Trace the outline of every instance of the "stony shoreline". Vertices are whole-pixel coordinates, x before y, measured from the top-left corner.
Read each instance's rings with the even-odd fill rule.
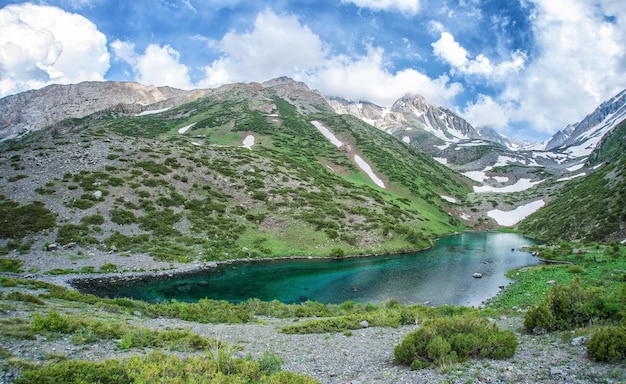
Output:
[[[259,356],[268,351],[281,357],[283,370],[306,374],[325,384],[346,383],[503,383],[508,382],[531,383],[618,383],[626,381],[626,370],[623,365],[598,364],[587,358],[584,344],[571,345],[568,341],[563,341],[560,334],[536,336],[528,335],[523,331],[523,315],[519,314],[508,318],[503,316],[493,320],[500,328],[512,330],[520,341],[517,352],[510,360],[474,360],[466,363],[434,369],[415,371],[393,364],[393,348],[417,326],[405,326],[397,328],[375,327],[356,330],[347,335],[336,333],[301,335],[282,334],[279,329],[295,320],[257,317],[254,321],[246,324],[202,324],[166,318],[149,319],[135,313],[126,320],[136,325],[152,329],[188,329],[196,333],[242,347],[241,357],[248,355]],[[16,277],[27,277],[74,289],[73,280],[127,279],[172,276],[239,262],[261,262],[267,259],[247,259],[197,264],[176,264],[158,263],[149,258],[124,256],[114,253],[101,252],[86,258],[71,260],[65,257],[53,257],[58,262],[51,267],[79,269],[83,267],[112,263],[129,272],[55,275],[32,273],[9,274]],[[72,359],[99,360],[122,357],[131,354],[145,354],[145,350],[121,352],[114,342],[101,342],[94,345],[74,345],[68,337],[52,341],[39,338],[35,341],[3,338],[4,347],[18,357],[41,362],[50,354],[62,354]],[[50,253],[42,255],[25,255],[25,268],[50,260]],[[29,316],[25,313],[9,313],[0,316]],[[155,269],[147,273],[136,268]]]

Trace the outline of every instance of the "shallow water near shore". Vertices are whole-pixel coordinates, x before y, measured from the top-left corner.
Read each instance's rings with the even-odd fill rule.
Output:
[[[509,233],[471,232],[443,238],[437,241],[432,249],[414,253],[335,260],[329,259],[296,259],[226,264],[196,272],[110,283],[82,285],[81,291],[107,297],[126,297],[154,302],[176,299],[180,301],[196,301],[203,298],[241,302],[253,297],[265,301],[277,300],[287,303],[297,303],[309,300],[324,303],[339,303],[351,300],[362,303],[376,303],[394,299],[404,304],[420,304],[428,302],[432,305],[450,304],[476,306],[498,293],[501,287],[511,282],[504,274],[511,269],[539,263],[538,259],[520,248],[537,243],[529,238]],[[480,273],[482,278],[474,278],[473,273]]]

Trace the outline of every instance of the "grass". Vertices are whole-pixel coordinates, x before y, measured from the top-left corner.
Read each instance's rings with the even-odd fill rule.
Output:
[[[572,245],[565,243],[552,249],[544,247],[534,248],[540,253],[540,257],[547,257],[572,262],[572,265],[565,265],[551,264],[528,267],[511,271],[506,275],[516,282],[512,285],[508,286],[495,298],[490,301],[489,306],[495,309],[505,309],[510,310],[513,306],[523,309],[539,304],[553,286],[547,283],[553,280],[558,285],[569,285],[577,276],[581,281],[581,285],[585,287],[594,287],[606,289],[608,294],[613,294],[626,284],[626,250],[624,246],[601,244],[591,244],[581,247],[577,243],[578,249],[574,254]]]

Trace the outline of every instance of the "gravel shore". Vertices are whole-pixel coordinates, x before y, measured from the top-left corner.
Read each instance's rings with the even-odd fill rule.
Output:
[[[416,329],[416,325],[396,328],[376,327],[353,330],[349,336],[339,333],[293,335],[280,333],[280,327],[294,323],[292,319],[256,318],[252,323],[240,325],[222,324],[202,324],[173,319],[149,319],[134,314],[126,320],[138,326],[154,329],[188,329],[196,333],[242,347],[242,351],[236,353],[242,357],[247,355],[260,356],[266,351],[278,355],[283,361],[282,368],[289,371],[306,374],[324,383],[502,383],[510,382],[531,383],[626,383],[626,369],[623,365],[594,363],[587,358],[585,344],[573,345],[561,339],[561,334],[531,336],[523,332],[523,313],[514,317],[493,319],[500,328],[512,330],[518,338],[519,345],[513,358],[501,361],[485,359],[434,369],[412,371],[406,367],[393,365],[393,347],[400,343],[406,334]],[[90,345],[74,345],[68,337],[55,340],[20,340],[2,336],[3,347],[17,357],[42,362],[48,354],[60,354],[73,359],[99,360],[123,357],[130,354],[145,354],[145,350],[120,351],[113,341],[105,341]],[[105,263],[113,263],[128,271],[153,269],[152,274],[170,274],[207,266],[190,265],[156,264],[148,259],[144,264],[140,257],[126,257],[113,253],[98,253],[82,259],[70,260],[62,256],[51,257],[47,252],[41,256],[35,253],[21,257],[26,259],[25,267],[39,265],[42,257],[58,261],[55,267],[62,268],[69,264],[74,270],[89,265],[97,267]],[[28,274],[30,278],[43,280],[71,288],[69,281],[75,278],[114,276],[120,277],[139,274],[144,272],[128,272],[123,274],[59,275]],[[0,312],[0,318],[29,317],[33,314],[16,311]],[[0,383],[9,381],[0,379]]]

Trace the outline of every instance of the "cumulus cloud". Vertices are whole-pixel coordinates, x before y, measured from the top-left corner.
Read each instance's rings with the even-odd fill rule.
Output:
[[[263,81],[273,77],[284,75],[298,76],[307,72],[324,63],[327,54],[325,46],[318,36],[311,31],[308,27],[301,25],[296,17],[291,15],[280,15],[268,10],[258,14],[255,20],[253,30],[240,33],[231,30],[219,41],[211,43],[213,47],[218,49],[224,54],[221,58],[205,68],[206,79],[201,83],[206,86],[215,86],[230,82],[245,81]]]
[[[501,130],[509,124],[510,109],[506,106],[502,105],[489,96],[480,94],[476,101],[467,105],[461,114],[463,118],[472,123],[472,125],[478,128],[483,127],[487,127]]]
[[[453,70],[468,75],[481,75],[497,81],[513,74],[517,73],[523,68],[526,61],[526,54],[520,51],[516,51],[511,54],[510,60],[504,60],[498,64],[493,64],[489,58],[483,54],[479,54],[473,59],[468,58],[469,54],[467,50],[460,45],[449,32],[442,32],[439,40],[431,44],[434,54],[439,57],[452,66]]]
[[[614,95],[626,86],[626,8],[611,0],[599,1],[575,1],[571,0],[556,2],[548,0],[534,0],[533,30],[537,43],[535,58],[519,78],[510,78],[505,91],[500,98],[503,103],[514,101],[520,105],[511,117],[517,121],[527,123],[538,132],[551,133],[581,119],[603,101]]]
[[[352,3],[361,8],[368,8],[377,11],[385,10],[386,11],[392,10],[396,10],[409,15],[413,15],[417,14],[420,10],[420,0],[342,0],[342,2],[347,3]]]
[[[444,104],[448,102],[463,89],[460,84],[449,84],[449,77],[443,76],[433,79],[413,69],[407,69],[394,73],[387,70],[382,48],[369,47],[365,56],[331,55],[323,41],[306,26],[301,24],[295,16],[287,15],[278,15],[271,11],[264,11],[257,16],[253,30],[239,33],[234,30],[228,33],[220,40],[211,44],[223,53],[222,57],[205,68],[206,78],[198,84],[207,87],[215,87],[223,84],[240,81],[262,81],[279,76],[286,75],[305,82],[327,95],[342,97],[353,100],[367,100],[383,105],[390,105],[397,99],[407,93],[420,93],[433,102]]]
[[[587,1],[566,0],[557,2],[547,0],[532,0],[533,10],[530,18],[536,44],[530,59],[520,52],[513,52],[510,59],[495,65],[481,53],[472,59],[467,51],[457,43],[452,35],[443,32],[440,39],[432,44],[433,52],[452,67],[452,72],[461,75],[480,75],[489,80],[489,84],[500,86],[501,91],[492,98],[481,96],[464,108],[463,115],[472,124],[478,126],[489,126],[505,130],[509,125],[526,126],[537,135],[551,134],[569,124],[580,120],[602,102],[622,90],[626,85],[626,25],[626,9],[616,5],[615,0]]]
[[[109,55],[106,45],[106,38],[92,22],[77,14],[69,13],[55,7],[25,4],[10,5],[0,9],[0,97],[29,89],[38,88],[54,83],[72,83],[90,80],[102,81],[109,68]]]
[[[385,106],[389,106],[400,97],[408,93],[420,94],[433,103],[443,105],[449,104],[454,97],[462,90],[462,86],[457,83],[449,84],[449,77],[443,76],[433,79],[413,69],[405,69],[396,73],[392,73],[385,69],[384,60],[384,49],[369,47],[365,56],[357,57],[350,57],[343,55],[330,58],[324,67],[319,69],[307,82],[325,94],[331,96],[337,96],[352,100],[367,100]]]
[[[123,42],[116,39],[111,45],[117,59],[122,60],[130,64],[133,70],[135,80],[143,84],[151,84],[159,86],[170,86],[183,89],[190,89],[194,87],[190,80],[189,71],[188,67],[180,62],[180,54],[169,45],[162,46],[155,44],[148,45],[144,52],[140,54],[135,51],[135,45],[130,42]]]

